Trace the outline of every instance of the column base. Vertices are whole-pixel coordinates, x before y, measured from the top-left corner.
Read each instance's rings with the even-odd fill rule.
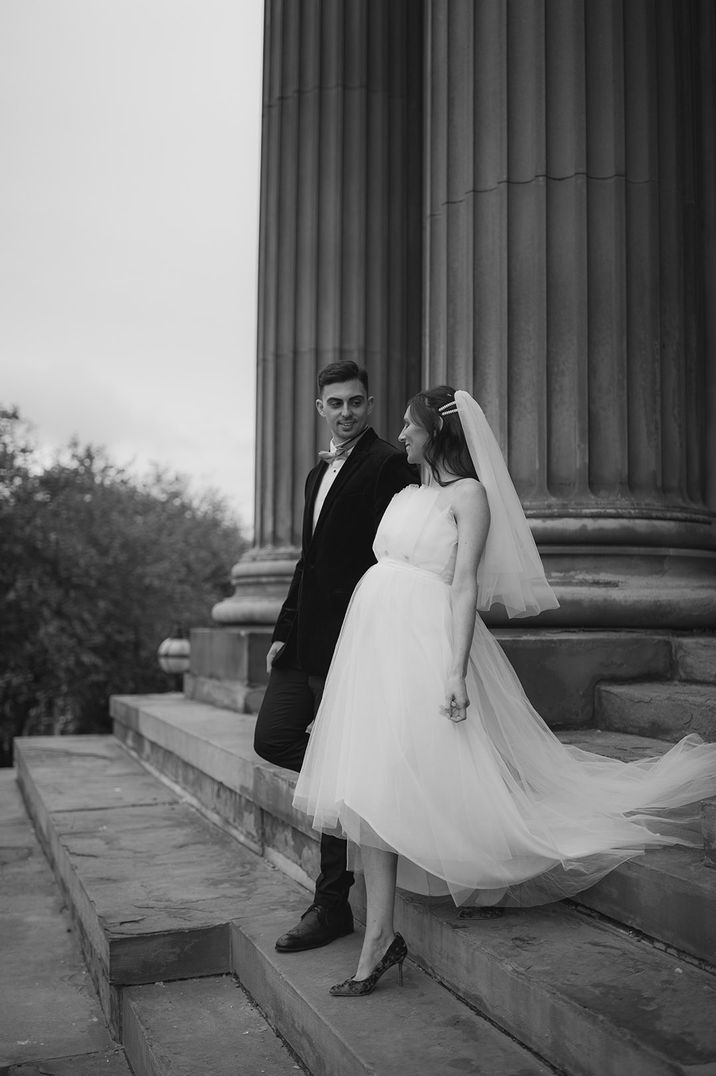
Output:
[[[252,685],[233,680],[199,677],[192,674],[184,674],[184,697],[223,709],[231,710],[245,714],[254,714],[258,712],[265,692],[265,685]]]
[[[267,627],[273,628],[287,593],[300,554],[299,550],[289,547],[269,550],[263,549],[251,550],[232,569],[232,584],[235,588],[234,594],[218,603],[212,608],[212,617],[215,622],[224,625]]]
[[[190,670],[184,677],[184,693],[187,698],[244,713],[256,712],[261,704],[267,678],[265,659],[270,643],[271,627],[244,628],[227,626],[222,628],[201,628],[191,630],[191,645]]]
[[[560,608],[543,614],[531,621],[534,625],[614,629],[702,630],[716,628],[716,552],[710,550],[617,546],[563,546],[544,546],[540,550],[547,575],[560,602]],[[503,625],[509,623],[504,615],[492,612],[485,620],[492,625]]]
[[[681,547],[640,546],[609,544],[543,544],[540,549],[548,579],[554,588],[561,608],[519,622],[524,626],[577,628],[690,630],[716,628],[716,550]],[[215,606],[211,616],[220,625],[248,628],[273,628],[290,583],[299,552],[285,549],[259,556],[263,551],[254,551],[236,565],[231,576],[236,593]],[[507,626],[511,623],[499,605],[482,617],[489,626]]]

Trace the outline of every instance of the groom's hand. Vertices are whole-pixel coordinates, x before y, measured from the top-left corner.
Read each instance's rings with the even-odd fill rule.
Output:
[[[267,673],[270,675],[275,658],[284,645],[283,641],[276,641],[272,643],[267,655],[266,664]]]

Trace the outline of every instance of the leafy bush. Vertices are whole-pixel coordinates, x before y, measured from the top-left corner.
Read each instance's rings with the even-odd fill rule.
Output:
[[[33,441],[31,430],[15,409],[0,409],[0,764],[10,764],[12,736],[109,731],[108,695],[165,690],[169,681],[157,666],[156,648],[178,622],[192,627],[210,623],[210,607],[229,592],[229,570],[247,544],[225,502],[217,493],[191,494],[185,479],[158,469],[140,479],[110,461],[104,449],[72,443],[51,463],[44,463]]]

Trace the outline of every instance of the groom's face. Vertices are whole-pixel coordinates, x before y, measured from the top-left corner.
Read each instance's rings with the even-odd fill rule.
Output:
[[[373,407],[373,397],[368,396],[363,385],[358,379],[325,385],[321,396],[316,402],[317,410],[328,426],[331,436],[336,443],[358,436],[366,426]]]

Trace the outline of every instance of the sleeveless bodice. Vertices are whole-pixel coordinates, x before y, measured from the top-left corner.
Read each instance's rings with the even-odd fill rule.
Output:
[[[457,527],[450,505],[450,497],[447,488],[432,485],[420,486],[407,486],[393,498],[384,514],[376,534],[373,549],[378,562],[394,563],[430,572],[448,584],[452,583],[457,551]]]

